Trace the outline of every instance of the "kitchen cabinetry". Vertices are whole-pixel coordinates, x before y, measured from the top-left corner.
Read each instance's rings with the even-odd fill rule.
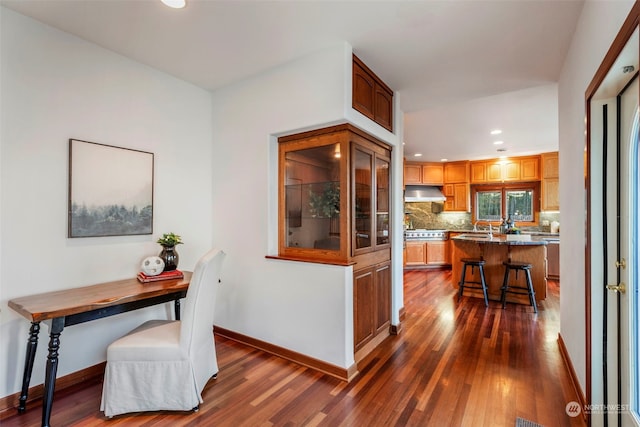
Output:
[[[449,241],[445,240],[439,241],[406,241],[406,266],[416,266],[439,265],[450,264]]]
[[[444,182],[444,172],[442,163],[405,163],[404,168],[404,181],[405,185],[425,185],[442,186]]]
[[[390,147],[359,129],[346,124],[279,138],[279,258],[342,265],[354,265],[353,282],[354,290],[354,341],[357,361],[390,334],[391,292],[391,279],[390,268],[391,252],[389,219],[391,214],[390,191]]]
[[[450,264],[448,251],[449,241],[427,241],[426,244],[426,265],[437,265]]]
[[[462,211],[466,212],[470,211],[470,193],[469,184],[463,183],[458,184],[445,184],[443,187],[443,193],[446,198],[444,205],[444,211]]]
[[[541,211],[556,211],[560,209],[559,196],[559,175],[558,152],[551,153],[545,153],[541,155],[542,163],[541,197]]]
[[[418,185],[422,184],[422,165],[418,164],[412,164],[406,163],[404,166],[404,185]]]
[[[354,273],[354,346],[356,352],[360,350],[380,333],[385,333],[389,328],[391,316],[391,281],[390,262],[386,262],[360,270]]]
[[[461,161],[459,162],[449,162],[444,164],[444,183],[469,183],[469,161]]]
[[[470,203],[469,174],[470,169],[468,160],[459,162],[449,162],[444,165],[444,179],[443,192],[446,198],[444,205],[444,211],[463,211],[468,212],[470,209]]]
[[[559,248],[559,241],[548,241],[547,248],[547,278],[559,280],[560,276]]]
[[[393,91],[374,73],[358,58],[354,55],[353,60],[352,101],[352,107],[388,130],[393,132]]]
[[[426,246],[424,241],[406,241],[406,266],[420,266],[426,264]]]
[[[527,157],[519,157],[506,160],[494,159],[483,161],[477,161],[471,162],[471,184],[481,184],[503,182],[536,181],[540,181],[540,158],[537,156],[529,156]]]

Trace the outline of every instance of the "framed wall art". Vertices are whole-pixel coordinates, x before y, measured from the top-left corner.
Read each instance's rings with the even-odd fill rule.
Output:
[[[83,237],[136,235],[153,234],[153,191],[154,157],[153,153],[85,141],[69,139],[69,192],[68,215],[68,238]]]

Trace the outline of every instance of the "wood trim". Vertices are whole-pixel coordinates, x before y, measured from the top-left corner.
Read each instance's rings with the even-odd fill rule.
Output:
[[[406,317],[406,310],[404,306],[400,308],[399,312],[399,316],[400,322],[401,322],[405,321]]]
[[[580,401],[579,402],[582,408],[586,407],[588,403],[582,390],[575,370],[562,337],[560,333],[558,333],[558,345],[561,356],[571,380],[576,395]],[[585,421],[587,421],[587,413],[583,410],[581,413]]]
[[[342,368],[291,350],[251,337],[220,327],[214,325],[214,333],[224,337],[258,349],[283,358],[326,374],[341,380],[349,382],[358,375],[357,365],[354,364],[347,368]]]
[[[104,374],[106,362],[103,362],[72,373],[56,379],[55,387],[56,393],[90,380],[101,380]],[[19,404],[20,391],[0,399],[0,420],[7,418],[9,416],[13,415],[12,411],[17,411]],[[29,388],[27,404],[27,411],[29,405],[38,400],[42,400],[44,393],[44,384],[40,384]]]
[[[592,398],[592,386],[593,382],[591,368],[593,362],[591,350],[592,346],[592,330],[591,326],[592,318],[591,307],[592,303],[591,298],[591,240],[590,236],[592,199],[590,190],[591,186],[591,124],[590,120],[591,114],[591,99],[594,95],[629,39],[640,23],[640,2],[636,1],[602,61],[591,82],[586,89],[585,94],[586,127],[585,144],[586,148],[585,177],[586,201],[587,208],[585,230],[586,235],[585,256],[585,348],[586,370],[586,401],[590,402]],[[587,424],[591,426],[591,417],[587,414]]]

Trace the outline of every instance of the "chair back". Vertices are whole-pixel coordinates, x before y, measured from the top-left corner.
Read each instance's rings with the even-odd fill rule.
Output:
[[[213,324],[214,310],[217,293],[221,282],[220,278],[223,260],[226,255],[221,249],[212,249],[199,259],[197,263],[183,304],[184,308],[181,318],[181,347],[192,359],[202,348],[213,348]]]

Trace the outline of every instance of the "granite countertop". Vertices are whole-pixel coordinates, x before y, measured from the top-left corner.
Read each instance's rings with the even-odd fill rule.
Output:
[[[474,232],[470,233],[466,233],[452,238],[452,240],[459,241],[467,241],[482,244],[512,245],[515,246],[532,246],[547,245],[548,241],[543,239],[527,240],[507,240],[507,235],[494,235],[489,237],[487,233],[481,233]],[[514,236],[519,236],[520,238],[527,235],[511,235]]]

